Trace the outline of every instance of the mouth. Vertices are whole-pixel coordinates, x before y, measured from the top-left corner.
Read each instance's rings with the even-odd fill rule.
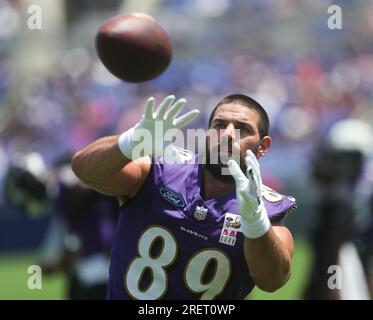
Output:
[[[227,165],[227,161],[230,159],[234,159],[238,162],[239,161],[241,162],[240,148],[239,145],[232,143],[217,143],[216,145],[210,146],[208,154],[209,154],[209,160],[208,160],[210,164],[216,164],[220,167],[226,167]]]

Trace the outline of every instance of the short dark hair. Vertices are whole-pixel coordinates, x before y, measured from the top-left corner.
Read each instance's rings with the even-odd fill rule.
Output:
[[[258,124],[258,128],[260,139],[269,134],[269,127],[270,127],[268,114],[262,106],[255,100],[245,95],[241,94],[232,94],[223,98],[216,106],[211,113],[209,120],[208,127],[210,128],[215,114],[218,107],[222,105],[232,103],[236,103],[241,105],[246,106],[257,111],[260,117]]]

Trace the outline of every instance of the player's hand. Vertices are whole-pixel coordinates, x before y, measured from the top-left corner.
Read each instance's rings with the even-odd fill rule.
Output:
[[[262,198],[262,183],[259,164],[257,158],[251,150],[248,150],[246,154],[245,161],[247,168],[245,176],[240,167],[235,160],[228,160],[228,168],[235,181],[236,187],[236,195],[241,217],[241,223],[242,231],[247,238],[257,238],[263,235],[268,231],[270,224],[266,209],[264,206]]]
[[[155,101],[154,97],[148,98],[144,114],[140,121],[132,128],[122,134],[119,139],[119,147],[123,154],[129,159],[134,160],[142,156],[151,155],[160,156],[164,155],[170,160],[177,162],[181,162],[177,157],[178,153],[174,149],[172,145],[172,137],[176,135],[176,131],[181,129],[193,121],[199,115],[199,110],[195,109],[179,117],[178,116],[186,103],[186,99],[180,99],[175,102],[175,96],[171,95],[165,98],[154,111]]]

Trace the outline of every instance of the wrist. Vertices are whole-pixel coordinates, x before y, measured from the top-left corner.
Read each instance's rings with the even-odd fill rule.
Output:
[[[119,137],[118,142],[118,146],[122,154],[127,158],[131,160],[135,160],[133,158],[133,152],[134,146],[133,142],[134,132],[134,127],[133,127],[128,130],[122,133]]]
[[[249,221],[246,219],[241,214],[241,229],[243,233],[247,238],[254,239],[258,238],[262,236],[266,233],[267,233],[271,225],[270,221],[268,217],[267,212],[263,204],[258,210],[260,211],[257,213],[258,217],[257,219]]]

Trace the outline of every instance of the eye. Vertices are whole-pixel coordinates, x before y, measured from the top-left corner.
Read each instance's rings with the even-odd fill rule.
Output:
[[[242,132],[246,133],[250,132],[250,129],[247,127],[243,125],[241,125],[236,128],[238,129]]]
[[[215,122],[213,126],[213,128],[217,129],[221,129],[225,128],[225,124],[222,122]]]

